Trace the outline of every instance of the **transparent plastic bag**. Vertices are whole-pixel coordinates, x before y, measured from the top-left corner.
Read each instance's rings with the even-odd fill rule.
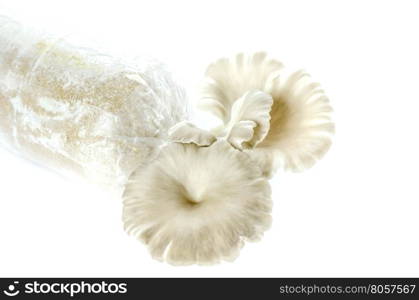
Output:
[[[107,186],[122,186],[132,171],[155,156],[167,139],[167,131],[173,125],[188,118],[189,107],[184,92],[173,80],[169,73],[162,64],[152,59],[138,60],[129,64],[89,49],[75,47],[62,40],[34,32],[6,18],[0,18],[0,143],[22,156],[61,173],[69,175],[75,173],[79,174],[96,183]]]

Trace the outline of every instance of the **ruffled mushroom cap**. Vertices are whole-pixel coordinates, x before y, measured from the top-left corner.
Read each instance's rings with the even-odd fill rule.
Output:
[[[208,146],[215,142],[216,138],[213,134],[205,130],[201,129],[197,127],[193,124],[187,121],[183,121],[170,128],[168,133],[171,141],[181,143],[193,143],[198,146]]]
[[[237,149],[249,149],[254,147],[264,140],[269,131],[270,123],[270,112],[273,101],[272,96],[260,91],[251,91],[246,93],[232,104],[230,119],[225,127],[224,137]]]
[[[210,65],[207,70],[200,107],[210,111],[224,122],[225,128],[231,122],[235,105],[249,91],[259,90],[271,96],[273,101],[270,113],[270,120],[269,131],[249,154],[258,160],[266,175],[270,177],[278,166],[295,171],[300,171],[311,166],[326,153],[331,144],[331,135],[334,131],[334,126],[331,120],[332,109],[326,96],[318,84],[313,82],[305,71],[288,72],[281,63],[268,57],[265,53],[257,53],[253,55],[247,56],[240,54],[231,59],[221,59]],[[248,128],[252,124],[247,123]]]
[[[248,155],[234,148],[226,140],[220,140],[207,147],[200,147],[193,143],[171,143],[163,149],[158,158],[148,165],[140,168],[131,175],[124,194],[123,220],[126,231],[147,244],[153,257],[177,265],[200,264],[210,264],[235,258],[244,242],[258,240],[269,227],[271,222],[271,209],[270,188],[268,182],[261,174],[261,170]]]

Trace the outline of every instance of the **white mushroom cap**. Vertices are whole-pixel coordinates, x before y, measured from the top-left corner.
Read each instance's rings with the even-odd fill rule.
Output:
[[[245,98],[256,107],[255,102],[252,98],[256,99],[257,95],[248,95],[249,91],[258,90],[272,96],[273,102],[270,111],[270,119],[268,127],[265,122],[260,122],[263,140],[259,140],[253,149],[248,151],[259,163],[267,176],[271,176],[277,167],[294,171],[300,171],[310,167],[327,152],[331,144],[331,136],[334,131],[334,125],[331,119],[332,109],[324,92],[317,83],[313,82],[308,74],[303,71],[291,72],[283,67],[282,63],[269,57],[264,53],[256,53],[252,55],[239,54],[229,59],[223,58],[215,62],[208,67],[204,84],[202,98],[199,105],[202,109],[208,110],[224,122],[224,127],[228,128],[235,116],[234,111],[238,109],[237,104]],[[241,129],[245,137],[252,138],[250,133],[255,124],[242,121]],[[259,95],[260,101],[267,103],[267,98]],[[266,108],[260,109],[261,115],[266,112]],[[257,111],[252,111],[253,115],[257,115]],[[259,128],[255,128],[256,135]]]
[[[123,222],[126,230],[146,244],[154,258],[178,265],[193,264],[210,264],[235,258],[244,242],[258,240],[271,225],[271,209],[270,188],[268,182],[261,174],[261,170],[247,154],[234,148],[226,141],[220,140],[207,147],[200,147],[193,143],[188,144],[172,143],[165,147],[157,159],[147,166],[139,168],[131,175],[124,194]]]

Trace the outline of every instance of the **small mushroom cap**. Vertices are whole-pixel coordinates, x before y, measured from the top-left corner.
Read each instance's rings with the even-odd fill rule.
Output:
[[[169,139],[174,142],[183,143],[187,144],[190,143],[196,144],[198,146],[208,146],[215,142],[216,138],[212,133],[203,129],[197,127],[193,124],[187,121],[182,121],[169,129]]]
[[[233,103],[230,119],[226,125],[226,138],[236,149],[247,149],[255,147],[265,138],[269,131],[270,124],[270,112],[273,102],[272,96],[263,92],[255,90],[256,91],[249,91]]]

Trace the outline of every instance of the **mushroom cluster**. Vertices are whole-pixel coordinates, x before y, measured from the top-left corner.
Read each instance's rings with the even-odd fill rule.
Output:
[[[222,121],[222,125],[209,131],[201,129],[189,122],[184,121],[171,128],[169,132],[170,141],[153,161],[133,172],[126,186],[124,194],[123,220],[126,231],[147,244],[154,258],[176,265],[201,264],[211,264],[234,259],[245,241],[257,241],[270,226],[272,204],[269,180],[278,168],[295,171],[300,171],[310,167],[328,151],[334,127],[331,118],[332,109],[322,89],[303,71],[290,72],[279,62],[262,53],[250,55],[240,54],[230,59],[220,59],[208,67],[198,107],[212,113]]]

